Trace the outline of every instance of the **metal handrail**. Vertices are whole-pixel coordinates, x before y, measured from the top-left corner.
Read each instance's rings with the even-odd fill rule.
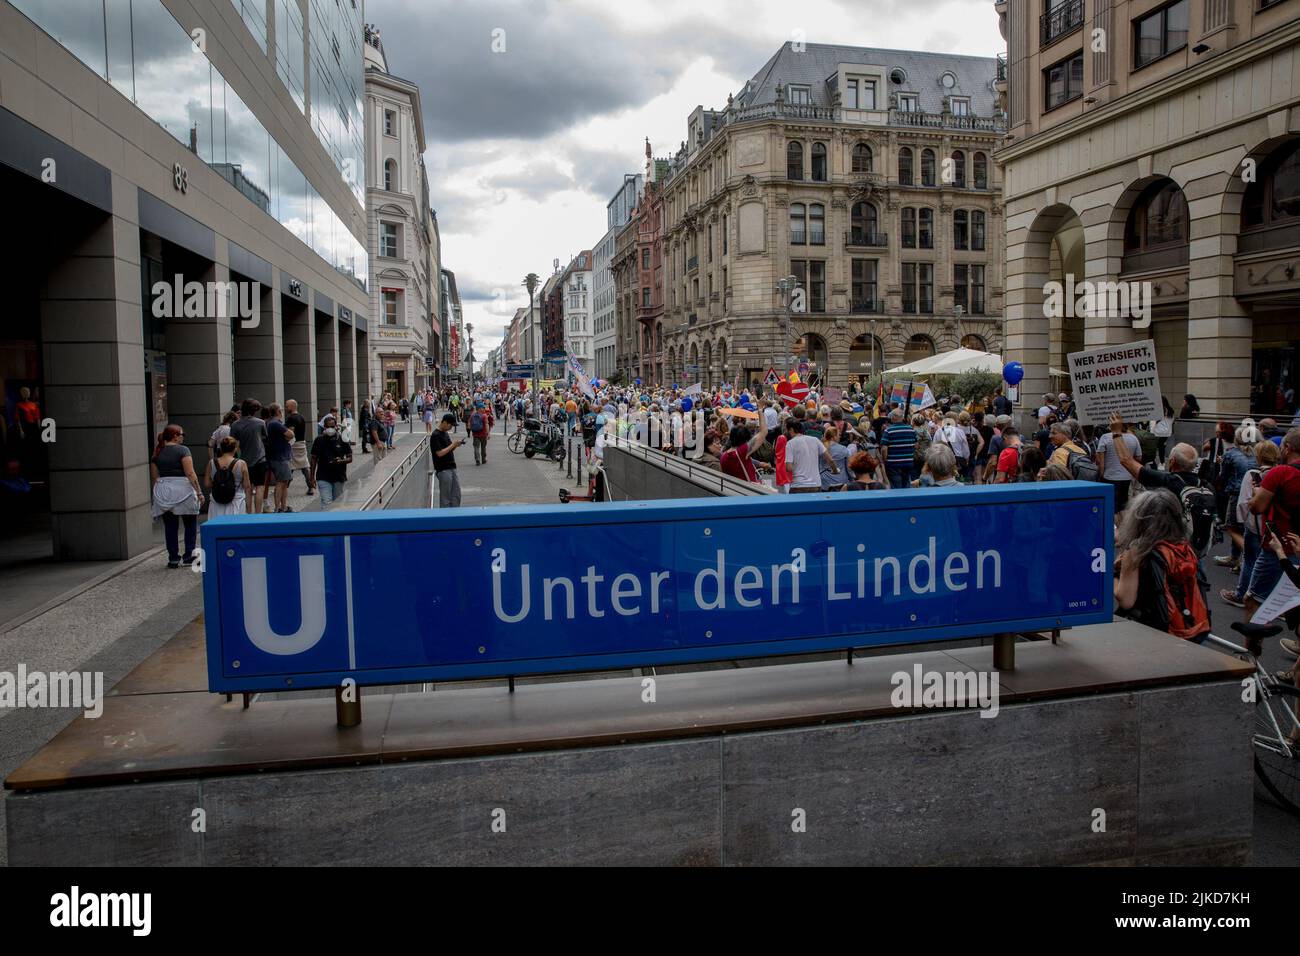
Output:
[[[776,490],[763,483],[754,483],[738,479],[724,473],[692,463],[688,459],[675,455],[669,455],[640,442],[617,436],[605,440],[605,448],[614,447],[638,456],[648,463],[678,475],[703,488],[711,489],[716,485],[719,494],[726,496],[750,496],[766,494],[777,494]]]
[[[415,459],[427,451],[427,446],[422,439],[406,456],[394,471],[384,479],[379,488],[369,496],[358,510],[365,511],[383,507],[383,495],[386,489],[396,486],[398,477],[404,478],[409,468]]]

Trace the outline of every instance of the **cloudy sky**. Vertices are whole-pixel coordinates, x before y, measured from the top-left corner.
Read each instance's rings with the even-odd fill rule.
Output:
[[[365,0],[365,18],[380,29],[390,70],[420,85],[428,147],[426,159],[442,242],[443,266],[455,271],[467,321],[473,323],[476,359],[498,344],[515,308],[528,303],[520,282],[527,272],[549,275],[553,263],[595,246],[606,232],[606,206],[625,173],[643,171],[645,137],[658,157],[674,152],[686,135],[686,117],[698,105],[720,109],[785,41],[796,40],[991,56],[1004,50],[991,0],[531,0]]]

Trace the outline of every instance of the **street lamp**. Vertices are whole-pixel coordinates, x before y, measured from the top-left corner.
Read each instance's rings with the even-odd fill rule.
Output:
[[[524,279],[522,284],[526,287],[530,297],[529,318],[530,335],[534,322],[534,294],[540,282],[538,275],[530,272]],[[538,398],[538,360],[540,353],[540,344],[539,342],[534,355],[533,394],[534,408]]]
[[[783,311],[782,318],[782,346],[784,358],[785,376],[788,380],[791,369],[790,364],[790,347],[789,340],[794,290],[799,288],[799,278],[793,274],[779,280],[777,285],[782,298]]]

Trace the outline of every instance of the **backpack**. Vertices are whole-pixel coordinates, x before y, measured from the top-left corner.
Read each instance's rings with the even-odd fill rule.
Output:
[[[1090,481],[1100,481],[1100,472],[1095,461],[1084,452],[1067,451],[1067,457],[1066,466],[1073,480]]]
[[[916,442],[914,450],[914,465],[918,470],[924,465],[926,454],[934,441],[929,434],[928,429],[922,427],[914,429],[916,433]]]
[[[1156,618],[1163,623],[1162,629],[1174,636],[1184,639],[1196,638],[1211,631],[1210,615],[1202,589],[1199,557],[1187,543],[1159,542],[1150,556],[1152,577],[1156,589],[1153,608]]]
[[[229,504],[234,500],[237,488],[235,477],[236,464],[233,460],[231,465],[225,469],[214,465],[214,471],[211,488],[212,500],[222,504]]]
[[[1204,556],[1213,540],[1217,513],[1217,497],[1212,489],[1203,485],[1187,484],[1179,494],[1188,528],[1190,544],[1198,556]]]
[[[1155,461],[1157,450],[1157,435],[1143,428],[1135,428],[1130,431],[1138,440],[1140,445],[1140,460],[1143,465],[1150,465]]]
[[[470,416],[470,428],[472,432],[481,432],[484,428],[484,419],[481,413],[476,411]]]

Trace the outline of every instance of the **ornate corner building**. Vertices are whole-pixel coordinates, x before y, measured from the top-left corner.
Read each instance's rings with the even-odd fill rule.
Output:
[[[962,345],[999,352],[1002,344],[1003,235],[1000,174],[991,158],[1004,132],[998,89],[999,59],[787,42],[721,111],[696,109],[688,119],[688,140],[668,160],[649,160],[636,262],[640,288],[626,284],[639,327],[638,364],[657,382],[757,382],[770,366],[807,362],[810,377],[838,387],[864,380],[880,369]],[[806,308],[788,317],[778,282],[789,274],[798,277]]]
[[[1042,393],[1070,350],[1151,338],[1156,344],[1161,387],[1175,409],[1186,392],[1197,395],[1205,418],[1226,419],[1284,410],[1276,396],[1294,381],[1300,336],[1295,310],[1300,297],[1300,71],[1300,4],[1295,0],[1177,0],[1171,3],[1125,0],[998,0],[995,6],[1008,47],[1009,136],[997,155],[1005,173],[1007,275],[1007,354],[1024,362],[1026,394]],[[1044,306],[1047,284],[1069,279],[1111,282],[1150,297],[1148,317],[1112,307],[1082,315],[1049,316]]]

